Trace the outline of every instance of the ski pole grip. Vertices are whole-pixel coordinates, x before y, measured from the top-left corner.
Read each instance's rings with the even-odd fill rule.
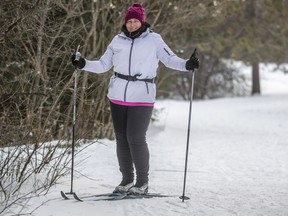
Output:
[[[192,54],[191,58],[196,57],[197,53],[197,49],[195,48],[193,53]]]
[[[81,57],[81,53],[78,51],[80,47],[80,45],[78,45],[75,53],[76,57],[75,55],[75,61],[79,61],[80,57]]]

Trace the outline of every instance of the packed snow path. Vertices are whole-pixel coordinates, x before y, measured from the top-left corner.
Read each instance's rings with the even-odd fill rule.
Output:
[[[190,215],[201,216],[259,216],[288,216],[288,95],[219,99],[215,100],[193,102],[191,132],[186,194],[191,199],[183,203],[178,197],[182,195],[183,177],[187,131],[189,102],[173,101],[157,101],[156,109],[164,108],[159,115],[160,120],[152,124],[149,130],[148,139],[151,165],[150,170],[150,192],[157,192],[170,195],[175,195],[175,197],[140,200],[105,201],[101,202],[86,202],[82,203],[71,200],[66,201],[61,199],[59,190],[69,191],[70,183],[69,175],[44,198],[31,200],[31,205],[35,205],[42,201],[49,201],[33,213],[38,216],[88,216],[92,215],[107,216],[186,216]],[[120,177],[115,152],[115,141],[102,140],[89,146],[76,157],[76,171],[75,190],[78,194],[93,194],[111,192],[120,181]]]

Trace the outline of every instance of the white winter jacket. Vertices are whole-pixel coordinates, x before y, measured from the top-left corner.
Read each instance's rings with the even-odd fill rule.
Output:
[[[155,78],[159,61],[159,60],[167,67],[181,71],[187,71],[185,65],[187,60],[185,60],[176,56],[167,45],[159,34],[152,32],[148,27],[147,30],[138,37],[134,39],[127,37],[123,32],[115,36],[100,59],[97,61],[91,61],[86,59],[86,64],[83,70],[84,70],[96,73],[103,73],[109,70],[113,67],[114,71],[121,74],[130,76],[141,75],[136,78],[140,79]],[[140,81],[130,81],[119,78],[114,75],[110,78],[110,82],[108,92],[108,99],[126,102],[135,102],[154,103],[156,96],[156,88],[155,83]]]

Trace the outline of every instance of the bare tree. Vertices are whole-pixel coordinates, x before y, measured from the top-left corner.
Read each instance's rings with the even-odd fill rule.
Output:
[[[66,167],[69,162],[69,146],[65,140],[54,143],[45,142],[54,138],[53,126],[60,125],[54,122],[66,115],[60,113],[60,98],[68,91],[71,84],[71,75],[59,78],[55,89],[50,88],[54,82],[50,80],[49,72],[53,72],[52,77],[56,76],[53,68],[48,67],[54,64],[59,64],[54,62],[57,58],[62,60],[60,64],[66,62],[62,54],[67,52],[65,42],[56,47],[60,40],[68,34],[64,32],[60,33],[68,19],[62,18],[62,22],[53,25],[58,30],[48,28],[54,7],[55,1],[49,1],[21,2],[17,4],[12,1],[5,1],[1,6],[5,22],[3,34],[1,34],[1,44],[7,52],[1,53],[1,87],[0,92],[1,96],[0,105],[1,116],[0,135],[1,139],[0,148],[0,156],[1,160],[0,171],[0,213],[7,213],[17,209],[25,200],[42,193],[46,193],[52,185],[56,183],[59,178],[67,173]],[[9,18],[13,17],[17,17],[9,24]],[[30,191],[24,188],[31,188]],[[58,93],[53,95],[53,91]]]
[[[251,93],[252,95],[261,93],[259,64],[260,62],[281,64],[287,62],[287,26],[285,22],[287,19],[287,4],[283,1],[262,0],[260,1],[237,1],[228,1],[226,9],[228,10],[227,16],[223,20],[212,32],[216,33],[210,39],[210,48],[206,46],[207,50],[212,48],[214,54],[223,57],[239,60],[251,65],[252,71],[252,86]]]

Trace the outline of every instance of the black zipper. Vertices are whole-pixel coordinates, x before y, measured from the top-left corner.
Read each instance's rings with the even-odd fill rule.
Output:
[[[147,91],[147,94],[149,94],[149,89],[148,84],[149,83],[145,82]]]
[[[131,48],[130,46],[129,61],[129,68],[128,69],[130,77],[131,75],[131,63],[132,51],[134,43],[134,39],[132,39]],[[124,102],[126,102],[126,96],[128,85],[130,81],[128,81],[125,87],[124,98]]]

